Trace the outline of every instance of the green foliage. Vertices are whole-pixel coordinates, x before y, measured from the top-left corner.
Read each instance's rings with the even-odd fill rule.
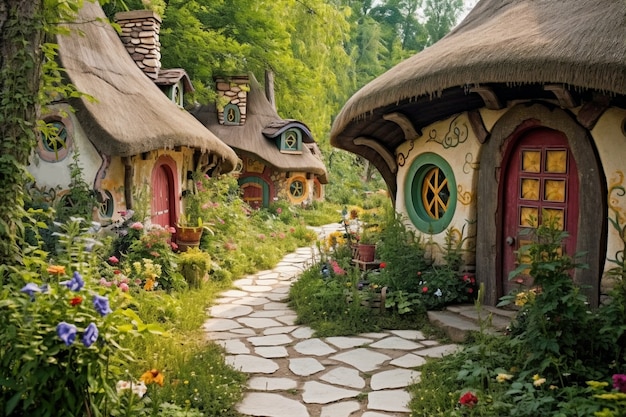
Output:
[[[422,381],[414,387],[413,415],[434,416],[451,416],[470,415],[493,416],[509,415],[530,417],[539,415],[612,417],[624,415],[624,402],[626,398],[626,358],[624,354],[624,332],[626,324],[623,307],[626,299],[623,289],[623,267],[618,263],[611,273],[617,280],[609,302],[590,312],[585,299],[570,277],[570,270],[578,265],[575,259],[561,253],[561,242],[565,236],[554,223],[546,222],[533,231],[533,243],[521,249],[522,259],[529,259],[515,273],[528,271],[537,286],[535,291],[516,292],[504,298],[503,304],[515,302],[519,309],[512,335],[507,337],[489,337],[484,331],[476,335],[472,344],[457,354],[425,366],[422,370]],[[477,395],[478,403],[471,408],[460,405],[458,401],[459,395],[470,390]],[[416,398],[423,398],[432,393],[432,401],[418,402]],[[624,230],[616,217],[613,224],[617,231]],[[454,369],[459,370],[453,379]],[[443,393],[451,393],[448,399]]]
[[[70,171],[70,181],[68,193],[63,196],[56,205],[56,220],[59,222],[66,222],[71,216],[89,219],[93,219],[94,209],[99,205],[94,192],[89,185],[84,181],[83,174],[83,167],[79,165],[80,154],[75,145],[72,155],[73,162],[69,165]]]
[[[211,266],[211,259],[209,254],[197,248],[191,248],[179,255],[178,266],[181,273],[191,288],[197,288],[201,286],[204,278]]]
[[[8,279],[0,292],[0,322],[4,331],[0,335],[0,407],[3,415],[73,416],[104,415],[114,411],[118,400],[114,387],[123,372],[126,363],[133,360],[132,353],[119,346],[124,339],[148,331],[161,332],[157,326],[144,324],[127,309],[129,298],[119,290],[96,286],[100,264],[94,228],[86,228],[83,221],[76,219],[60,227],[64,232],[60,238],[60,250],[53,265],[48,264],[47,253],[36,247],[29,248],[24,259],[24,267],[7,269]]]

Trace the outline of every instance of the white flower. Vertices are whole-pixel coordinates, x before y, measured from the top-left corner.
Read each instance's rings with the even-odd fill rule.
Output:
[[[129,381],[118,381],[116,385],[116,389],[118,394],[122,391],[127,389],[131,389],[133,393],[137,395],[140,399],[144,396],[147,391],[147,388],[143,381],[136,383]]]
[[[436,292],[433,294],[436,295],[437,297],[441,297],[443,295],[441,290],[438,288]]]

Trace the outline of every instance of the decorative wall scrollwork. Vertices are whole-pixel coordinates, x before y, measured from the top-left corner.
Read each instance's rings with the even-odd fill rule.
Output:
[[[466,141],[469,135],[469,129],[467,123],[459,121],[460,115],[457,115],[450,123],[448,130],[444,136],[440,137],[436,129],[432,129],[429,133],[429,138],[427,142],[433,141],[442,145],[444,149],[455,147]]]
[[[626,223],[626,216],[624,212],[624,208],[619,205],[619,197],[622,197],[626,195],[626,189],[623,184],[624,178],[624,174],[621,170],[617,170],[611,178],[609,185],[608,194],[608,205],[610,210],[614,212],[617,217],[618,222],[622,224]]]
[[[465,162],[463,166],[463,171],[465,174],[469,174],[472,170],[476,170],[479,168],[480,164],[481,163],[473,161],[473,154],[470,152],[468,152],[465,157]]]
[[[411,140],[410,143],[409,148],[407,151],[406,155],[402,153],[398,153],[397,157],[398,165],[398,166],[402,167],[405,165],[408,158],[415,145],[415,140]]]

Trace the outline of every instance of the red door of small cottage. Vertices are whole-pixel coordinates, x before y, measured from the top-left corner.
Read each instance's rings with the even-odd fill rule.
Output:
[[[151,220],[152,224],[157,224],[164,227],[171,226],[175,224],[173,205],[174,200],[173,191],[173,176],[168,166],[164,165],[159,165],[154,168],[152,176],[152,187]]]
[[[538,128],[530,131],[518,138],[509,154],[508,163],[503,165],[504,175],[503,201],[504,206],[502,235],[502,266],[501,281],[502,295],[507,294],[519,284],[508,279],[509,272],[515,269],[519,263],[517,252],[520,247],[530,243],[529,236],[519,233],[525,229],[532,228],[552,220],[563,230],[568,231],[569,237],[564,241],[563,250],[570,255],[575,254],[578,217],[578,177],[576,163],[569,148],[566,136],[561,132],[545,128]],[[529,277],[522,277],[526,286],[531,286],[533,280]]]

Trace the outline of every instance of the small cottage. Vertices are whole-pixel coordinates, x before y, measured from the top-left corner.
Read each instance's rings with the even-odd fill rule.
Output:
[[[293,204],[307,204],[323,198],[324,192],[323,186],[328,182],[326,168],[322,160],[320,151],[307,126],[298,120],[282,119],[268,99],[263,89],[251,73],[249,76],[220,77],[215,80],[218,97],[215,104],[199,106],[190,111],[198,120],[236,151],[242,162],[239,174],[239,180],[244,200],[253,207],[267,207],[272,202],[278,199],[286,200]],[[273,91],[272,85],[265,88]]]
[[[624,235],[606,219],[614,219],[626,226],[626,202],[624,176],[626,149],[626,5],[622,0],[481,0],[461,23],[442,40],[389,70],[356,93],[344,106],[332,127],[331,144],[364,157],[377,167],[386,182],[397,211],[405,215],[409,226],[442,243],[446,235],[469,237],[467,266],[475,269],[477,280],[485,286],[487,303],[492,305],[516,286],[507,277],[518,264],[517,250],[527,242],[523,231],[550,220],[569,234],[562,246],[568,254],[583,253],[588,269],[576,270],[572,278],[582,286],[592,304],[597,305],[611,282],[604,272],[613,266],[609,260],[624,256]]]
[[[58,138],[40,138],[29,168],[36,181],[34,186],[43,189],[59,189],[56,198],[64,198],[70,183],[70,164],[76,159],[82,170],[83,179],[94,189],[103,203],[94,218],[103,221],[118,218],[120,212],[136,208],[138,203],[146,204],[151,223],[166,226],[175,226],[181,213],[181,196],[191,172],[200,171],[210,174],[231,172],[238,162],[237,154],[182,108],[182,95],[192,87],[184,70],[160,70],[159,34],[160,18],[150,11],[138,11],[121,14],[118,18],[124,43],[107,20],[98,3],[85,2],[75,24],[71,25],[71,35],[58,37],[60,65],[66,70],[67,79],[84,95],[77,99],[55,102],[43,119],[55,125],[59,133]],[[141,202],[134,200],[139,195]]]

